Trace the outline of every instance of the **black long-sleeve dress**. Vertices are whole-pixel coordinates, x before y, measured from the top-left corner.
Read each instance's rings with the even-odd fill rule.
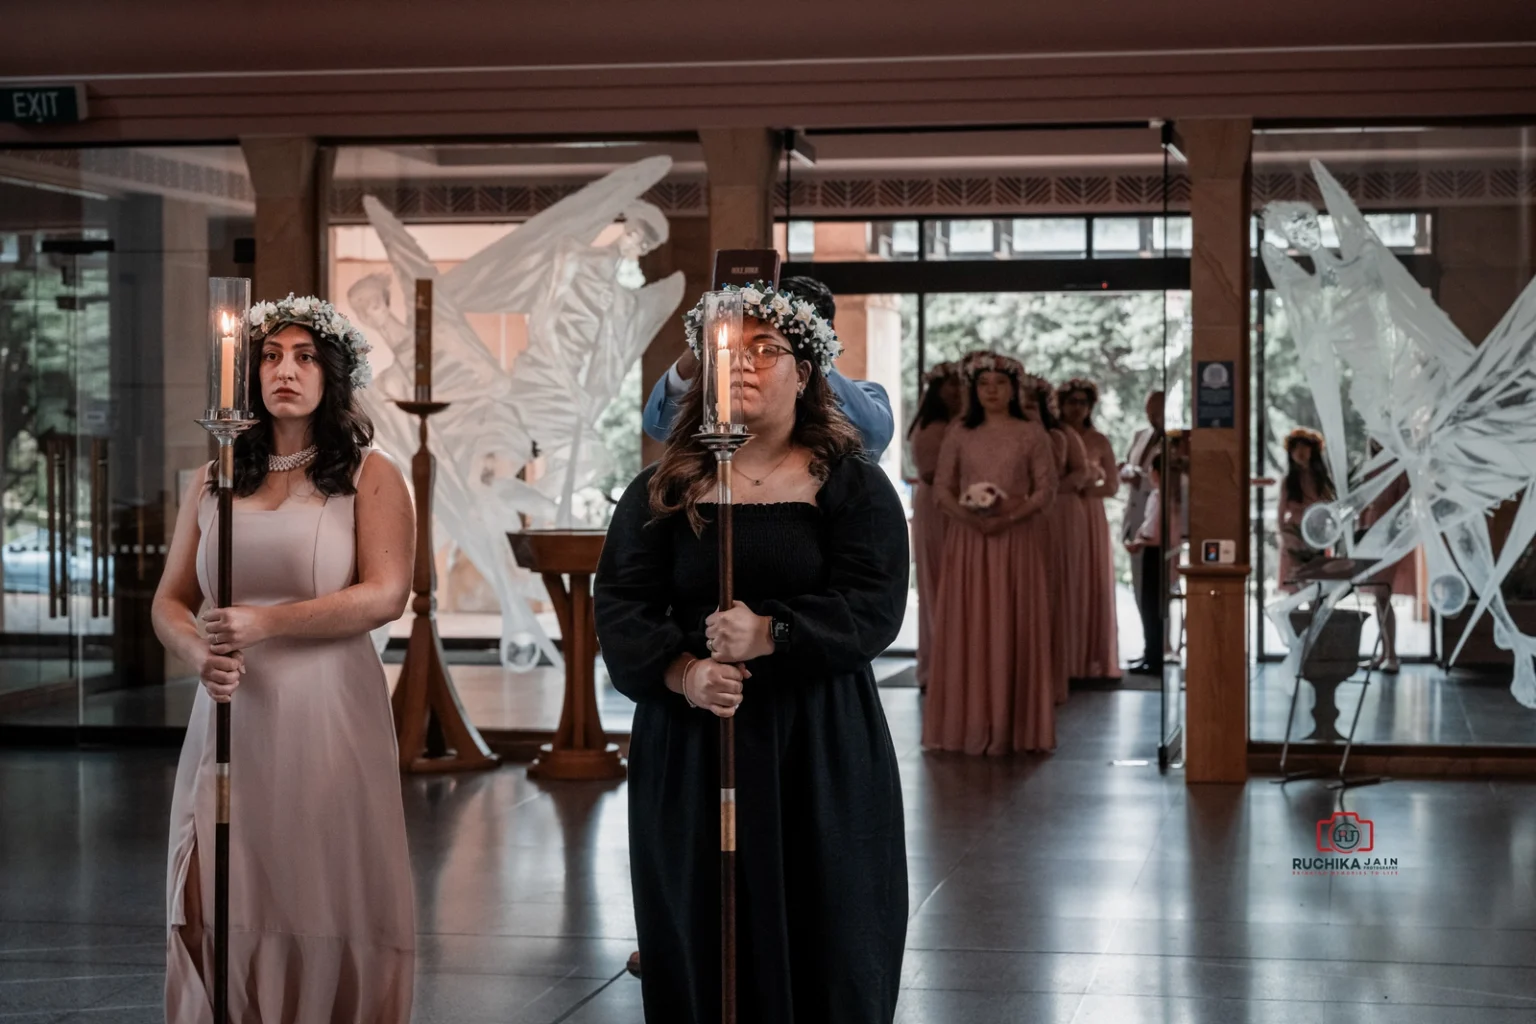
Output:
[[[742,1024],[890,1024],[897,1000],[907,916],[907,877],[902,803],[897,761],[869,662],[895,639],[905,611],[909,560],[905,516],[891,486],[879,468],[852,456],[833,466],[816,502],[734,505],[735,596],[755,612],[790,622],[790,636],[772,655],[754,662],[736,718],[739,1017]],[[700,506],[708,526],[696,537],[682,514],[653,522],[648,502],[649,469],[632,482],[615,510],[596,577],[595,614],[604,662],[617,688],[637,702],[628,765],[630,852],[646,1018],[652,1024],[714,1024],[720,1013],[718,718],[665,687],[664,672],[681,651],[707,658],[703,621],[717,606],[717,538],[711,505]]]

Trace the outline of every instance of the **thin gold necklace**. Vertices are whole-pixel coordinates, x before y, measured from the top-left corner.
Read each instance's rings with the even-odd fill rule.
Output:
[[[747,478],[754,486],[760,487],[765,481],[773,476],[783,465],[794,450],[794,445],[791,444],[785,454],[768,474],[759,479],[755,479],[748,475]]]

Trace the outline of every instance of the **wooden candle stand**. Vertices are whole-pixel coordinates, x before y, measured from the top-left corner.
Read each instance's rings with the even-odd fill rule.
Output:
[[[428,417],[449,407],[447,402],[396,400],[396,404],[409,415],[420,417],[420,446],[412,461],[417,527],[412,606],[415,616],[404,662],[392,702],[401,770],[415,773],[482,770],[498,767],[499,757],[491,752],[480,734],[467,719],[449,674],[435,620],[435,571],[432,520],[435,459],[428,446]]]
[[[528,770],[529,777],[551,780],[600,780],[625,778],[627,768],[616,744],[608,742],[599,717],[595,687],[595,659],[597,647],[591,583],[603,546],[606,532],[597,530],[532,530],[507,535],[519,565],[541,574],[560,622],[565,669],[565,690],[560,723],[552,743],[546,744]]]

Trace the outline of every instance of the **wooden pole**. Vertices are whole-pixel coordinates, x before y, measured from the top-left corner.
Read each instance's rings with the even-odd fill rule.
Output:
[[[216,792],[214,915],[214,1024],[228,1024],[230,826],[231,816],[230,769],[231,702],[216,703],[216,749],[215,754]],[[219,524],[217,540],[218,576],[216,602],[219,609],[232,606],[232,514],[233,492],[233,437],[219,437],[218,500]]]
[[[722,1024],[737,1024],[737,916],[735,874],[736,837],[735,717],[720,718],[719,736],[721,859]],[[724,611],[733,607],[733,551],[732,452],[729,447],[716,448],[718,494],[717,499],[719,586],[719,607]]]

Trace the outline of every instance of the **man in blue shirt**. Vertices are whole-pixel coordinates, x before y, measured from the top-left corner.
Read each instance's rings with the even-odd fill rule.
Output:
[[[883,386],[871,381],[848,379],[834,369],[827,379],[838,399],[846,416],[862,436],[866,458],[877,462],[893,437],[894,427],[889,398]],[[686,351],[655,384],[644,408],[643,427],[646,434],[658,441],[666,441],[680,399],[686,392],[694,375],[698,372],[698,361],[691,351]],[[790,277],[780,282],[779,290],[792,292],[812,303],[821,317],[832,323],[836,312],[835,300],[829,289],[817,279],[806,277]]]

